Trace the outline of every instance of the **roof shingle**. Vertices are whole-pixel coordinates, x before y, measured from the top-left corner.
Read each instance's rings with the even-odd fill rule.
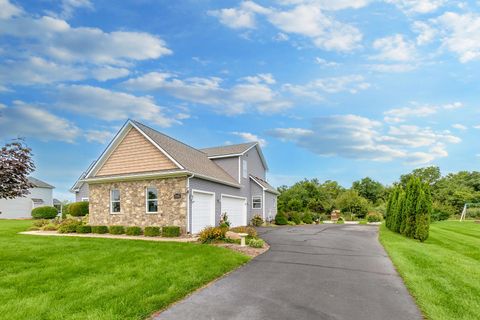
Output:
[[[199,150],[205,153],[210,157],[220,156],[233,154],[241,154],[243,153],[258,143],[256,142],[248,142],[250,143],[246,143],[230,145],[221,146],[205,148]]]
[[[35,187],[44,188],[54,189],[55,187],[45,182],[40,180],[33,177],[28,177],[28,181],[34,185]]]

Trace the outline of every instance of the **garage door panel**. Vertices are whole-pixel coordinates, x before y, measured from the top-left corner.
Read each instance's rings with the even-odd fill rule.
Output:
[[[222,214],[227,212],[228,219],[230,223],[231,227],[241,226],[245,226],[247,224],[246,217],[246,199],[227,196],[222,196],[221,202]]]
[[[214,194],[193,191],[192,196],[192,233],[197,233],[206,227],[215,225],[215,211]]]

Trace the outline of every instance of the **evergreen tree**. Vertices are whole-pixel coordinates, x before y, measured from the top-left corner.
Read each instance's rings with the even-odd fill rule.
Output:
[[[402,229],[403,231],[405,227],[405,209],[404,211],[405,205],[406,195],[404,190],[400,188],[396,209],[396,215],[395,220],[394,231],[398,233],[402,233]]]
[[[405,213],[405,226],[401,233],[408,237],[414,238],[416,230],[416,214],[418,198],[420,194],[421,188],[421,183],[418,177],[411,177],[407,184],[405,205],[404,209]]]
[[[432,202],[429,189],[427,184],[421,187],[416,210],[416,221],[415,238],[423,242],[428,238],[429,232],[430,215],[432,210]]]
[[[399,192],[399,188],[395,187],[393,191],[390,195],[386,210],[386,227],[393,231],[393,227],[395,222],[396,212],[396,208],[398,200]]]

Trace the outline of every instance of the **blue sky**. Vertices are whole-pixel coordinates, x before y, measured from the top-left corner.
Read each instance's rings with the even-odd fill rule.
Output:
[[[91,0],[35,1],[0,0],[0,138],[4,143],[20,135],[34,151],[37,170],[34,175],[56,186],[55,195],[61,199],[72,198],[67,189],[101,152],[126,119],[133,118],[196,147],[202,147],[255,140],[261,141],[270,167],[269,178],[273,185],[290,184],[302,178],[334,179],[346,186],[365,175],[389,184],[400,175],[420,166],[439,165],[444,173],[462,170],[478,170],[480,151],[478,136],[480,132],[480,2],[437,0],[342,0],[218,1],[95,1]]]

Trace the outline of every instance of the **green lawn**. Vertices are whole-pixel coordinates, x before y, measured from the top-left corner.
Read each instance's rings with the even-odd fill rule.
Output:
[[[16,234],[30,227],[31,221],[0,220],[0,318],[12,320],[17,319],[143,319],[225,273],[247,262],[250,258],[232,251],[214,246],[168,242],[150,242],[146,241],[80,238],[46,237]]]
[[[406,285],[426,317],[433,320],[442,319],[479,319],[480,315],[480,225],[472,222],[445,221],[431,224],[430,229],[430,236],[424,244],[392,232],[382,225],[380,231],[380,240],[386,249],[397,269],[403,278]]]

